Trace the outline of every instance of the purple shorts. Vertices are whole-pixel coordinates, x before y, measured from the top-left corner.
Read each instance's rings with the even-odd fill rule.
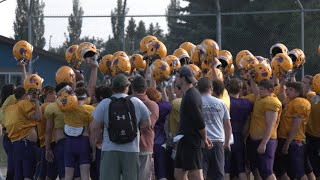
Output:
[[[261,141],[262,140],[255,140],[249,139],[247,144],[248,148],[248,157],[250,161],[250,168],[253,173],[256,168],[260,171],[259,172],[260,176],[264,179],[268,177],[273,174],[273,168],[275,153],[277,145],[277,140],[273,139],[271,139],[267,142],[266,149],[264,154],[260,154],[257,152],[257,148],[258,148]]]
[[[89,164],[90,164],[91,160],[90,156],[91,154],[90,144],[89,137],[87,136],[80,136],[78,137],[67,137],[65,142],[64,155],[65,156],[64,163],[65,167],[76,167],[76,165]]]
[[[20,180],[25,178],[29,178],[32,179],[34,175],[36,167],[36,144],[33,142],[23,139],[24,140],[20,140],[13,142],[14,165],[14,171],[15,169],[14,175],[14,179],[16,180]]]
[[[157,179],[165,178],[167,177],[166,166],[167,156],[166,149],[159,144],[154,144],[153,150],[154,162],[155,175]]]
[[[242,136],[235,136],[234,134],[234,144],[231,145],[231,155],[227,157],[226,155],[225,157],[225,168],[224,166],[225,173],[229,173],[233,176],[237,176],[239,174],[243,172],[245,172],[245,146],[244,141]],[[225,153],[226,154],[227,156],[227,153]]]
[[[57,168],[54,162],[48,162],[45,157],[45,147],[42,148],[41,149],[41,160],[40,175],[38,175],[42,178],[40,179],[45,179],[46,176],[50,178],[51,179],[56,179],[58,175],[57,170]],[[52,147],[54,147],[53,143],[51,146]]]
[[[305,154],[305,142],[299,141],[292,141],[292,142],[289,147],[287,156],[286,154],[285,156],[281,151],[286,140],[284,139],[278,139],[278,144],[275,157],[274,167],[274,171],[277,177],[279,177],[287,173],[290,178],[293,179],[299,179],[305,175],[304,162],[305,164],[304,156],[305,158],[304,152]]]
[[[3,146],[5,151],[7,155],[7,178],[12,179],[13,179],[14,175],[14,160],[13,149],[13,145],[9,138],[8,139],[8,134],[6,133],[3,137]]]
[[[60,179],[63,178],[64,178],[65,174],[65,163],[64,165],[65,159],[65,153],[64,155],[65,148],[66,138],[58,141],[55,145],[53,149],[54,151],[54,162]],[[75,170],[74,177],[80,177],[80,171],[79,166],[75,166],[77,167]]]
[[[310,135],[307,134],[306,136],[307,144],[307,149],[311,165],[313,169],[313,171],[316,177],[320,177],[320,138],[314,137]]]

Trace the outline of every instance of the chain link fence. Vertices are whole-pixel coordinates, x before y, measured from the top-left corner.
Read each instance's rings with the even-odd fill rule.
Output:
[[[240,50],[247,49],[255,55],[257,55],[269,58],[269,50],[271,46],[277,43],[282,43],[286,45],[289,50],[296,48],[304,50],[307,62],[304,68],[297,74],[309,74],[314,75],[320,71],[320,66],[317,62],[318,59],[317,50],[320,40],[320,36],[318,36],[320,26],[320,9],[310,9],[311,7],[304,7],[309,9],[304,9],[301,5],[301,9],[285,10],[266,10],[246,12],[221,12],[217,11],[210,14],[195,14],[173,15],[169,16],[165,15],[150,15],[146,14],[136,15],[131,15],[124,17],[125,25],[123,31],[119,32],[119,38],[113,39],[115,43],[105,43],[114,37],[111,16],[83,16],[82,32],[81,37],[95,37],[95,40],[100,40],[104,43],[101,48],[106,53],[113,53],[118,50],[123,50],[129,54],[139,53],[139,44],[140,40],[143,36],[138,36],[130,37],[127,32],[129,21],[134,18],[137,30],[140,21],[143,21],[147,32],[151,22],[155,26],[157,23],[163,31],[161,39],[165,44],[170,55],[182,42],[189,41],[195,44],[199,44],[204,38],[211,38],[217,41],[220,45],[222,49],[229,50],[235,59],[236,55]],[[45,16],[45,37],[47,41],[46,49],[56,48],[62,45],[68,38],[68,16]],[[171,19],[181,24],[173,26],[167,21]],[[191,22],[188,27],[182,26],[185,20]],[[135,33],[141,33],[140,30]],[[124,18],[120,16],[119,19]]]

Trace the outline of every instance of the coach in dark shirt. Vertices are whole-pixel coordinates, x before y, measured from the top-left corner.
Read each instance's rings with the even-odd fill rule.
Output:
[[[211,148],[212,144],[210,140],[208,140],[206,133],[205,124],[202,112],[202,103],[201,96],[197,89],[193,86],[198,82],[194,77],[192,69],[187,66],[183,66],[176,72],[176,86],[181,88],[184,94],[182,100],[180,110],[180,123],[179,134],[183,135],[178,144],[176,155],[175,164],[175,177],[177,180],[190,178],[191,179],[203,179],[202,166],[203,159],[202,150],[203,147]]]

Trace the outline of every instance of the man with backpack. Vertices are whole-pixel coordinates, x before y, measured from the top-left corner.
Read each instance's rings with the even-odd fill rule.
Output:
[[[112,89],[114,93],[111,98],[107,98],[100,102],[93,114],[94,120],[91,125],[91,143],[94,144],[102,140],[99,139],[101,130],[103,129],[102,151],[101,155],[100,174],[100,179],[109,180],[119,180],[122,175],[122,180],[138,180],[139,176],[139,154],[140,150],[139,145],[140,134],[139,129],[151,126],[150,125],[150,112],[141,100],[135,97],[129,97],[127,94],[129,89],[130,83],[127,77],[122,74],[120,74],[112,78]]]

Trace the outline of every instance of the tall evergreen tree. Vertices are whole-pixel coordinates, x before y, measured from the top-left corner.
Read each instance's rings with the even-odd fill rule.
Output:
[[[79,0],[73,0],[73,13],[71,13],[68,19],[69,23],[68,28],[69,38],[67,44],[68,47],[73,44],[78,44],[80,39],[82,24],[82,17],[84,13],[84,12],[80,4]]]
[[[14,22],[14,38],[17,40],[28,40],[28,20],[29,14],[32,18],[31,23],[31,31],[32,45],[39,48],[43,48],[45,46],[46,42],[44,35],[45,28],[43,19],[44,19],[43,11],[45,6],[45,4],[43,1],[37,0],[30,1],[31,3],[30,5],[28,1],[23,1],[17,0],[17,6],[15,11],[16,13],[16,18]]]
[[[159,39],[161,41],[163,41],[164,37],[163,29],[161,29],[161,28],[158,22],[157,22],[154,29],[154,36],[156,36],[158,40]]]
[[[135,40],[136,42],[135,45],[136,43],[138,48],[141,40],[141,39],[147,35],[146,26],[145,28],[145,23],[143,21],[139,21],[138,26],[136,29],[136,36]]]
[[[183,42],[183,40],[187,38],[186,35],[184,28],[186,26],[180,22],[179,23],[179,18],[176,16],[180,15],[181,10],[180,1],[181,0],[171,0],[170,3],[167,8],[166,12],[167,18],[166,17],[168,28],[168,32],[165,39],[165,43],[170,54]]]
[[[129,21],[128,25],[126,29],[126,50],[127,52],[132,54],[133,53],[134,53],[138,46],[135,43],[136,26],[135,20],[132,17]]]
[[[155,33],[155,28],[152,22],[151,24],[150,22],[149,27],[147,31],[147,34],[150,35],[154,35]]]
[[[112,26],[113,38],[117,43],[114,45],[118,48],[116,49],[120,49],[121,46],[122,48],[122,42],[121,40],[122,32],[124,28],[124,17],[127,13],[128,12],[128,8],[126,8],[126,0],[124,0],[124,3],[122,3],[122,0],[117,0],[117,7],[112,10],[111,13],[111,22]]]

